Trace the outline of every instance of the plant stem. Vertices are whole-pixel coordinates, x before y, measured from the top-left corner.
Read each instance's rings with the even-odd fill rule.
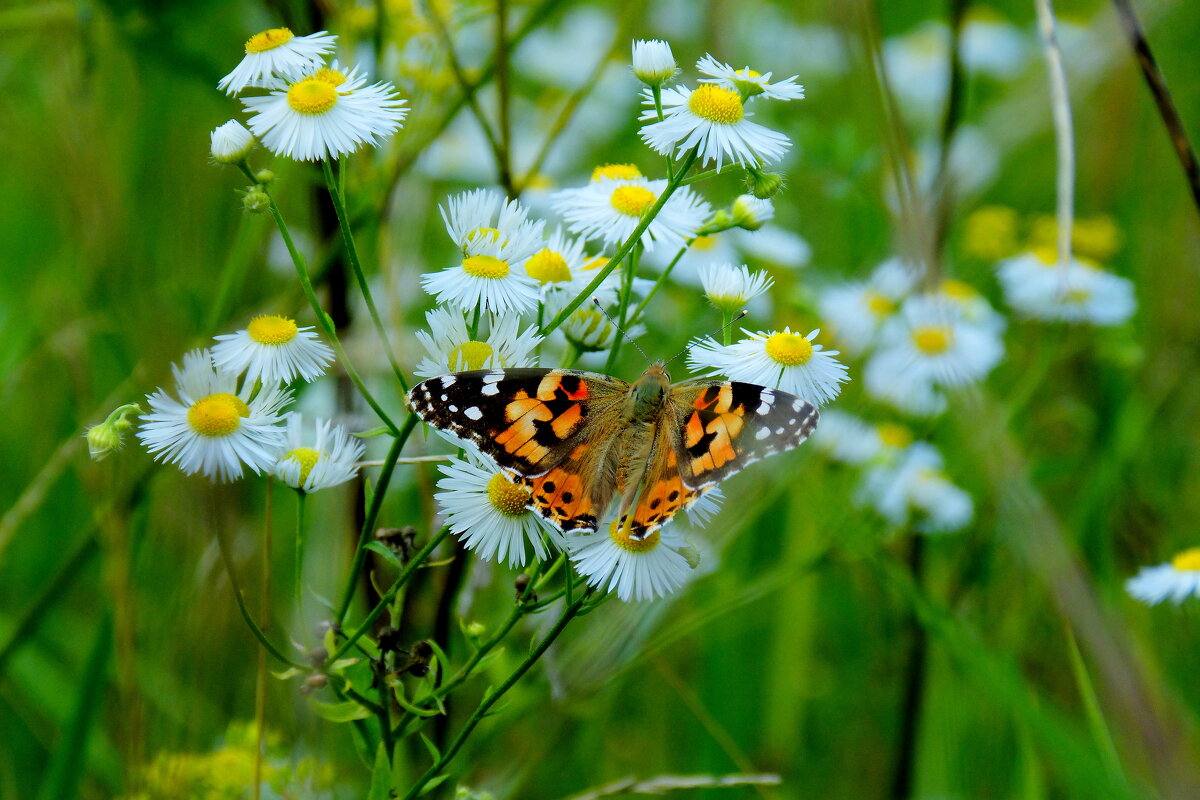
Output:
[[[894,800],[908,800],[913,794],[916,763],[917,739],[926,674],[927,650],[927,631],[913,611],[910,626],[912,641],[905,666],[903,690],[900,712],[900,729],[893,773],[891,796]],[[924,551],[925,538],[922,534],[910,532],[911,544],[909,555],[909,566],[914,585],[920,588],[923,584],[925,556]]]
[[[417,781],[404,796],[404,800],[411,800],[419,795],[426,784],[442,771],[458,752],[469,736],[490,710],[540,658],[563,631],[567,625],[580,611],[589,596],[585,594],[567,607],[551,629],[506,680],[497,688],[488,693],[446,751],[440,757]]]
[[[342,186],[346,171],[344,162],[339,162],[339,173],[336,181],[329,160],[323,160],[322,166],[328,192],[332,201],[339,224],[347,257],[369,312],[383,345],[386,356],[403,391],[407,392],[408,385],[394,353],[362,267],[361,262],[353,236],[345,204],[345,198]]]
[[[392,601],[419,567],[439,544],[449,535],[449,527],[443,526],[441,530],[408,562],[392,586],[354,632],[329,656],[328,663],[332,663],[346,654],[388,607]]]
[[[624,337],[629,300],[642,246],[640,242],[634,246],[626,260],[626,267],[619,301],[617,322],[612,345],[605,365],[604,372],[611,374],[614,368]]]
[[[400,453],[419,420],[415,414],[410,414],[392,443],[383,463],[377,483],[372,493],[371,503],[362,526],[352,565],[337,613],[337,620],[339,624],[343,622],[353,599],[355,587],[366,556],[366,546],[369,542],[380,513],[383,500]]]
[[[236,602],[245,622],[257,640],[271,655],[284,664],[307,672],[310,668],[288,658],[268,640],[264,632],[254,620],[246,606],[243,594],[232,563],[227,544],[221,531],[217,530],[215,534],[220,554],[235,597]]]
[[[698,145],[687,156],[682,167],[670,181],[655,203],[642,218],[632,233],[618,248],[615,254],[583,291],[564,307],[540,333],[544,337],[561,325],[603,282],[621,263],[680,184],[681,180],[694,163],[698,155]]]
[[[498,120],[500,147],[497,152],[497,164],[500,184],[504,187],[509,198],[517,198],[518,192],[514,185],[511,160],[511,137],[509,71],[509,45],[507,39],[507,0],[496,0],[495,53],[495,76],[498,99]]]
[[[302,616],[303,596],[303,561],[305,542],[305,507],[306,493],[301,490],[296,490],[297,501],[296,512],[294,583],[294,594],[297,614]]]
[[[631,322],[636,322],[640,320],[642,314],[652,298],[666,281],[677,264],[695,241],[695,236],[685,242],[684,246],[680,248],[649,290],[646,296],[638,305],[630,316]]]
[[[295,267],[303,291],[313,310],[319,325],[330,341],[336,355],[347,375],[368,404],[393,435],[398,435],[398,428],[374,398],[348,358],[331,318],[323,309],[317,297],[309,276],[304,256],[297,249],[275,200],[267,188],[263,187],[270,200],[270,212],[283,239]],[[238,165],[250,179],[255,179],[244,161]]]

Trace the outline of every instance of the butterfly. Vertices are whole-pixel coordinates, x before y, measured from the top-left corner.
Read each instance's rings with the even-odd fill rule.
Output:
[[[699,379],[672,384],[663,364],[653,364],[633,384],[605,375],[574,370],[529,368],[467,371],[429,379],[413,387],[407,397],[409,406],[424,422],[473,444],[530,494],[529,506],[566,533],[594,533],[615,497],[621,497],[616,519],[632,539],[644,539],[726,477],[762,457],[800,445],[814,429],[820,416],[812,404],[788,393],[748,383]]]

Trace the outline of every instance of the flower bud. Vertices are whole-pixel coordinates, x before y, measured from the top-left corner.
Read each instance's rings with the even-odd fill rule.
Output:
[[[764,172],[756,168],[750,167],[748,171],[751,177],[748,187],[755,198],[762,199],[769,199],[779,192],[783,187],[783,177],[776,173]]]
[[[758,230],[775,215],[773,205],[768,199],[761,199],[752,195],[741,195],[734,202],[732,208],[732,217],[735,226],[752,231]]]
[[[88,444],[89,454],[93,461],[99,461],[123,447],[123,436],[133,428],[133,424],[127,417],[142,411],[138,404],[125,404],[112,411],[104,423],[88,427],[84,435]]]
[[[213,160],[222,164],[237,164],[244,160],[252,151],[257,143],[253,135],[239,121],[231,120],[212,131],[210,148]]]
[[[677,69],[675,60],[669,44],[662,40],[634,40],[632,47],[632,65],[635,76],[648,86],[660,86],[675,75]]]
[[[270,209],[270,198],[261,185],[256,184],[246,190],[243,196],[243,206],[246,211],[252,213],[263,213]]]
[[[272,170],[264,168],[259,170],[254,173],[256,182],[261,185],[264,186],[268,185],[274,181],[277,176]]]

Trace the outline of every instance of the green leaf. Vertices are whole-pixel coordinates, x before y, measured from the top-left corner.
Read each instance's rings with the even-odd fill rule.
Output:
[[[431,791],[447,780],[449,777],[449,773],[443,773],[430,780],[423,788],[419,794],[419,796],[423,796]]]
[[[279,680],[284,681],[296,676],[306,674],[305,671],[294,667],[283,671],[277,672],[272,670],[271,674]]]
[[[440,751],[428,736],[423,733],[419,733],[420,738],[427,750],[430,754],[435,763],[436,762],[440,761],[441,757]]]
[[[398,686],[394,693],[397,703],[406,711],[416,716],[428,718],[440,715],[445,712],[434,709],[424,709],[412,704],[404,697],[402,687]]]
[[[367,800],[391,800],[393,785],[391,771],[391,764],[388,757],[385,745],[381,742],[377,750],[372,771],[372,777]]]
[[[377,427],[360,432],[353,432],[350,434],[356,438],[365,439],[375,438],[390,433],[390,430],[385,424]]]
[[[311,700],[308,702],[314,713],[326,720],[338,723],[344,723],[370,717],[371,713],[368,709],[353,701],[347,701],[334,704]]]
[[[404,563],[396,553],[382,543],[373,541],[366,544],[365,548],[377,554],[389,563],[398,568],[403,568]]]

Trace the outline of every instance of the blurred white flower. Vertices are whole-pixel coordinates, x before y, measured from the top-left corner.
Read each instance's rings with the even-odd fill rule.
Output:
[[[1003,355],[1003,343],[995,330],[967,322],[956,304],[935,294],[909,296],[898,314],[887,320],[881,328],[876,349],[870,361],[889,365],[877,367],[883,372],[908,374],[915,380],[923,378],[943,388],[953,388],[982,380],[999,362]]]
[[[856,496],[859,503],[868,505],[895,526],[907,523],[913,511],[919,512],[920,517],[916,524],[917,529],[926,533],[940,533],[960,530],[968,525],[973,517],[973,501],[967,493],[952,483],[944,474],[942,457],[933,446],[925,442],[916,442],[909,447],[892,463],[886,463],[868,468]]]
[[[883,323],[897,311],[901,302],[915,286],[915,274],[900,258],[891,258],[881,263],[866,282],[857,282],[830,287],[821,292],[817,305],[822,317],[831,327],[831,332],[840,346],[853,355],[861,354],[874,345],[876,337]]]
[[[1124,586],[1130,595],[1139,600],[1154,605],[1168,599],[1177,604],[1190,597],[1200,594],[1200,548],[1191,548],[1179,553],[1169,562],[1151,567],[1143,567],[1136,576],[1127,580]]]
[[[1060,266],[1052,249],[1037,249],[1000,262],[997,274],[1009,305],[1021,315],[1037,319],[1107,326],[1118,325],[1127,321],[1137,308],[1132,283],[1084,259],[1073,259],[1064,266]]]

